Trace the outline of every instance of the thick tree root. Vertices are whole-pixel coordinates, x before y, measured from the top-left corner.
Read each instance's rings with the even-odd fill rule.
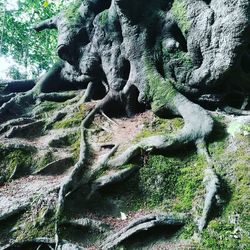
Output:
[[[16,215],[17,215],[26,211],[30,206],[29,202],[24,204],[18,204],[17,206],[13,206],[9,209],[5,211],[0,212],[0,222],[10,218],[11,216]]]
[[[72,99],[76,97],[76,94],[72,93],[60,93],[55,92],[51,93],[43,93],[39,94],[38,99],[41,101],[47,101],[60,102],[64,102],[70,99]]]
[[[36,238],[34,239],[28,240],[20,242],[16,242],[2,247],[1,250],[5,250],[24,249],[49,249],[54,250],[55,248],[55,240],[50,238]],[[83,250],[86,248],[83,248],[77,245],[75,245],[64,240],[63,240],[59,246],[58,245],[58,250]]]
[[[180,132],[174,136],[152,136],[144,139],[140,142],[130,147],[124,152],[119,156],[109,161],[108,165],[113,167],[117,167],[128,163],[135,157],[144,152],[159,151],[175,150],[181,147],[186,144],[195,143],[200,140],[204,140],[205,137],[209,135],[212,130],[213,126],[213,120],[206,111],[199,106],[192,103],[183,96],[179,94],[175,99],[175,105],[178,112],[184,119],[184,126]]]
[[[36,152],[37,150],[38,149],[34,146],[29,144],[21,143],[7,143],[3,145],[0,145],[4,148],[2,149],[8,150],[17,149],[21,149],[29,151]]]
[[[80,154],[79,159],[77,163],[75,164],[74,168],[70,174],[67,178],[63,184],[62,182],[59,192],[56,210],[56,214],[55,233],[56,249],[58,249],[59,240],[59,225],[61,217],[63,212],[65,200],[66,195],[76,189],[81,181],[82,177],[83,179],[84,168],[86,168],[87,162],[87,153],[88,149],[87,142],[87,132],[85,128],[84,127],[84,120],[81,125],[81,135]]]
[[[109,174],[101,177],[94,181],[91,186],[91,191],[87,199],[89,199],[99,190],[107,186],[124,181],[126,179],[139,170],[139,166],[135,166],[130,168],[121,170],[114,173]]]
[[[72,157],[65,157],[67,158],[60,159],[52,162],[48,164],[41,169],[37,170],[33,175],[57,175],[61,174],[68,168],[70,163],[71,163],[72,159]]]
[[[206,191],[202,215],[198,222],[198,229],[200,232],[206,227],[210,213],[211,210],[215,202],[216,195],[218,194],[219,188],[220,187],[219,182],[218,176],[216,174],[213,168],[208,168],[205,170],[205,174],[203,182],[204,182]]]
[[[100,247],[104,250],[112,249],[122,243],[123,241],[140,232],[146,231],[159,226],[167,226],[176,227],[178,228],[184,225],[184,221],[179,219],[176,219],[170,216],[162,214],[153,214],[145,216],[144,216],[131,222],[130,224],[116,233],[113,234],[108,237]]]
[[[13,126],[23,125],[26,124],[35,122],[35,118],[25,118],[21,117],[23,118],[14,119],[6,122],[0,125],[0,133],[4,133],[5,132]]]
[[[37,134],[39,131],[38,127],[39,129],[40,127],[40,133],[43,129],[43,127],[45,123],[44,120],[37,120],[39,121],[32,122],[24,125],[12,126],[11,128],[5,135],[6,138],[21,137],[27,137],[27,131],[33,131]]]

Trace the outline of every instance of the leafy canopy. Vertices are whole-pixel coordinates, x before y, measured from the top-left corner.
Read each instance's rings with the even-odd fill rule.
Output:
[[[12,1],[0,0],[0,56],[9,57],[13,58],[24,70],[21,73],[16,66],[11,67],[9,71],[9,76],[15,79],[22,78],[34,78],[50,67],[56,60],[56,55],[55,50],[57,42],[55,30],[48,30],[44,32],[37,33],[31,29],[32,24],[37,23],[51,17],[59,12],[66,5],[73,1],[53,0],[55,1],[43,0],[18,0]]]

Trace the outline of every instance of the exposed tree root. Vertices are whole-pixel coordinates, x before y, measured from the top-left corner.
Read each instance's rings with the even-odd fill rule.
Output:
[[[70,99],[72,99],[76,97],[76,94],[72,93],[59,93],[56,92],[52,93],[43,93],[39,94],[38,99],[42,101],[49,101],[60,102],[64,102]]]
[[[208,168],[205,170],[205,174],[203,182],[204,182],[205,186],[205,191],[206,191],[202,215],[198,222],[198,230],[201,232],[206,226],[208,222],[208,218],[210,214],[211,209],[212,209],[215,202],[216,196],[218,193],[220,185],[219,186],[219,181],[218,177],[215,172],[213,168]]]
[[[1,105],[6,102],[7,102],[16,95],[13,93],[10,94],[6,95],[0,95],[0,105]]]
[[[178,112],[184,119],[184,126],[180,132],[174,136],[152,136],[144,139],[140,142],[130,147],[124,152],[120,155],[113,159],[109,161],[108,166],[117,167],[129,163],[130,160],[143,152],[148,152],[157,150],[160,151],[175,150],[181,147],[186,144],[192,143],[196,143],[196,141],[203,139],[212,131],[213,124],[213,120],[206,111],[196,104],[192,103],[183,96],[179,94],[175,98],[175,102],[176,108]]]
[[[11,128],[5,135],[6,138],[21,137],[27,137],[27,136],[26,132],[29,131],[33,130],[36,134],[37,132],[38,134],[39,130],[38,128],[40,128],[45,124],[44,120],[37,120],[39,121],[32,122],[24,125],[12,126]],[[40,132],[41,132],[42,129],[40,129]],[[30,135],[32,135],[31,133]]]
[[[28,203],[24,204],[18,204],[17,206],[13,206],[9,209],[3,212],[0,211],[0,221],[3,221],[10,218],[11,216],[19,214],[25,212],[30,206],[30,204]]]
[[[31,249],[29,248],[36,249],[48,249],[54,250],[55,248],[55,240],[50,238],[37,238],[29,240],[28,240],[21,242],[17,242],[10,244],[7,245],[1,248],[1,250],[5,250],[24,249]],[[77,245],[75,245],[64,240],[63,240],[59,246],[58,245],[58,250],[83,250],[85,249]]]
[[[228,114],[237,115],[250,115],[250,111],[246,110],[239,109],[227,106],[225,107],[223,107],[222,110]]]
[[[128,178],[129,177],[134,173],[139,170],[139,167],[135,166],[130,168],[121,170],[114,173],[108,174],[99,178],[92,183],[91,187],[91,191],[88,197],[89,200],[98,190],[99,190],[109,185],[110,185],[121,182]]]
[[[102,250],[112,249],[117,246],[125,240],[134,235],[140,232],[148,230],[158,226],[169,226],[173,227],[173,226],[178,228],[184,225],[184,221],[179,219],[174,218],[170,216],[162,214],[149,214],[151,215],[144,216],[131,222],[130,224],[116,233],[114,233],[108,237],[107,238],[101,246],[100,246]]]
[[[1,82],[1,87],[0,92],[6,94],[10,93],[25,92],[31,90],[35,85],[35,81],[33,80],[15,80],[11,81]]]
[[[0,125],[0,133],[4,133],[5,132],[13,126],[23,125],[26,124],[30,123],[35,122],[35,118],[26,118],[21,117],[21,118],[14,119],[6,122]]]
[[[87,142],[87,132],[84,126],[84,120],[81,125],[81,135],[80,152],[79,159],[77,163],[75,164],[74,168],[70,174],[65,181],[61,185],[59,192],[56,210],[55,234],[56,248],[57,250],[60,239],[59,238],[59,225],[61,217],[63,212],[65,200],[66,195],[77,188],[82,178],[83,178],[84,168],[86,168],[87,162],[87,153],[88,149]]]
[[[66,170],[69,166],[70,162],[71,164],[72,158],[70,157],[65,157],[67,158],[60,159],[52,162],[48,164],[41,169],[38,170],[34,173],[32,174],[37,175],[56,175],[60,174]]]
[[[92,219],[86,218],[82,219],[78,219],[72,220],[65,222],[64,222],[61,224],[70,225],[76,227],[86,228],[92,231],[101,233],[105,233],[107,231],[108,225],[107,225],[100,221]]]
[[[2,144],[3,149],[9,150],[14,149],[21,149],[29,151],[33,151],[33,152],[37,151],[37,148],[34,146],[29,144],[21,143],[7,143],[3,145]]]

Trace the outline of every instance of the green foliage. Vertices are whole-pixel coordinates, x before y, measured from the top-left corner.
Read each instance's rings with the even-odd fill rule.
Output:
[[[80,13],[79,14],[78,10],[80,6],[83,1],[81,0],[75,0],[69,5],[68,5],[65,11],[65,15],[69,21],[72,25],[79,23],[79,19],[81,18]]]
[[[24,78],[35,78],[43,72],[48,70],[58,59],[56,52],[57,40],[57,32],[54,30],[48,30],[38,33],[31,29],[31,26],[44,20],[56,15],[60,10],[69,7],[69,13],[72,9],[72,6],[79,6],[79,2],[74,4],[75,0],[62,1],[62,0],[48,2],[39,0],[26,0],[28,1],[18,0],[16,8],[8,9],[8,5],[11,5],[10,1],[0,0],[0,54],[13,58],[21,67],[25,69],[24,72],[19,72],[16,67],[10,68],[9,74],[13,79]]]
[[[31,25],[37,23],[54,15],[59,11],[59,6],[52,2],[45,8],[43,5],[43,1],[38,0],[32,1],[18,1],[18,7],[10,10],[6,9],[7,1],[0,0],[0,26],[2,27],[1,38],[2,43],[1,46],[1,53],[6,56],[13,58],[26,69],[25,77],[35,77],[43,71],[48,69],[56,59],[56,55],[55,50],[57,42],[56,36],[56,32],[51,30],[45,32],[37,33],[31,29]],[[20,72],[10,72],[16,79],[19,73]]]
[[[190,24],[187,17],[187,9],[186,4],[184,0],[174,0],[173,4],[171,9],[172,13],[174,16],[184,35],[185,34],[186,34],[190,27]]]

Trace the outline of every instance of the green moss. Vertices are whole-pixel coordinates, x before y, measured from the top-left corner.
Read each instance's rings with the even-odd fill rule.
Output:
[[[201,188],[203,174],[204,160],[196,157],[191,161],[186,160],[188,159],[179,159],[174,157],[154,156],[150,156],[148,162],[140,171],[140,178],[141,188],[145,196],[145,201],[148,207],[156,207],[161,206],[172,211],[181,212],[186,212],[190,210],[192,206],[192,201],[197,190]]]
[[[175,18],[183,33],[183,34],[187,33],[190,27],[190,24],[188,20],[187,13],[187,8],[186,4],[184,0],[174,0],[171,10]]]
[[[71,146],[72,158],[73,156],[74,161],[77,161],[79,157],[80,149],[80,138],[76,140]]]
[[[160,155],[144,155],[144,164],[138,173],[134,175],[121,185],[111,188],[111,195],[115,197],[115,199],[121,199],[123,202],[123,206],[124,211],[136,211],[140,209],[154,209],[167,211],[173,213],[189,212],[193,206],[194,199],[204,188],[202,184],[203,176],[203,171],[205,164],[203,159],[199,157],[194,153],[188,153],[183,150],[183,155],[179,156],[171,156],[167,157]]]
[[[31,239],[42,237],[49,237],[53,238],[54,234],[55,217],[55,213],[54,210],[46,210],[45,208],[41,208],[34,217],[34,215],[33,215],[27,218],[27,217],[22,220],[19,221],[17,226],[22,225],[21,229],[18,230],[13,233],[13,238],[14,238],[18,241],[30,240]]]
[[[70,3],[68,7],[66,8],[65,12],[65,16],[69,21],[71,25],[78,24],[80,20],[81,17],[79,12],[78,11],[79,8],[83,1],[81,0],[74,0],[74,1]]]
[[[105,10],[99,14],[99,21],[102,26],[106,26],[104,25],[108,24],[108,20],[109,10],[107,10],[109,9]]]
[[[216,171],[225,181],[227,185],[227,193],[230,189],[230,194],[223,198],[223,209],[219,217],[210,222],[207,228],[203,233],[201,242],[198,249],[243,249],[247,249],[250,244],[250,239],[249,235],[250,227],[249,223],[250,219],[250,203],[249,180],[249,168],[250,164],[249,143],[245,137],[246,136],[239,136],[233,140],[235,144],[232,149],[229,145],[225,144],[224,148],[216,148],[218,142],[212,143],[210,150],[214,150],[214,155],[216,155],[217,164],[216,165]]]
[[[147,98],[152,101],[151,102],[151,107],[153,112],[157,112],[168,104],[172,102],[177,93],[169,79],[164,79],[157,71],[153,65],[153,63],[146,59],[145,62],[145,70],[146,76],[148,83]]]
[[[2,180],[2,181],[6,181],[10,179],[13,175],[13,173],[15,177],[22,176],[30,173],[30,169],[32,165],[32,155],[34,152],[22,149],[6,149],[0,146],[0,176]]]
[[[50,151],[48,152],[44,155],[43,156],[38,158],[38,160],[34,165],[33,169],[32,169],[33,171],[32,172],[39,170],[43,168],[50,163],[56,160],[56,159],[52,152]]]
[[[184,124],[183,119],[179,118],[169,119],[163,119],[158,117],[154,117],[156,118],[152,121],[144,123],[144,128],[138,133],[133,141],[133,143],[137,143],[138,142],[142,139],[150,136],[157,135],[167,135],[171,133],[175,132],[182,128]]]
[[[57,122],[53,125],[53,128],[56,129],[69,128],[81,126],[80,125],[84,117],[85,113],[81,111],[78,112],[74,113],[69,119],[69,117]]]
[[[46,115],[46,113],[48,113],[59,108],[60,107],[60,103],[53,102],[49,101],[43,101],[43,102],[39,104],[39,106],[35,109],[35,113],[38,115],[41,114]]]

